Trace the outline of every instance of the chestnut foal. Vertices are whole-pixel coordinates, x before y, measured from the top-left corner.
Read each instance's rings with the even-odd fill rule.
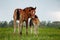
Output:
[[[32,32],[32,24],[34,27],[34,33],[37,34],[39,32],[37,32],[39,24],[40,24],[40,22],[36,14],[35,17],[30,20],[30,24],[31,34]]]
[[[16,30],[16,23],[17,19],[19,22],[18,27],[18,31],[21,35],[22,33],[22,27],[24,20],[26,24],[26,34],[28,34],[28,19],[30,18],[34,18],[35,14],[36,10],[35,12],[36,8],[35,6],[35,8],[31,7],[27,7],[24,9],[15,9],[13,17],[14,21],[14,34]]]

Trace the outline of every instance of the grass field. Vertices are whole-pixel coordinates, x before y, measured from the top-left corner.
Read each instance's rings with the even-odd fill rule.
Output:
[[[30,31],[30,27],[29,30],[28,32],[30,33],[27,35],[26,36],[26,31],[25,30],[27,29],[23,28],[23,32],[22,36],[19,35],[17,31],[15,32],[17,33],[13,34],[13,28],[9,28],[11,27],[7,28],[0,28],[0,40],[60,40],[60,29],[54,28],[38,28],[38,32],[39,32],[37,36],[36,35],[35,36],[33,32],[31,35]]]

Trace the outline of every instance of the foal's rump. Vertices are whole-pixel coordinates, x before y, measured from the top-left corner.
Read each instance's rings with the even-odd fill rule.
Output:
[[[17,19],[18,21],[20,17],[19,18],[20,15],[20,11],[19,13],[20,9],[16,9]]]
[[[23,13],[23,9],[15,9],[14,14],[14,15],[16,18],[16,20],[19,20],[22,13]]]
[[[19,20],[20,13],[19,12],[20,9],[15,9],[17,10],[16,14],[17,12],[17,20]]]

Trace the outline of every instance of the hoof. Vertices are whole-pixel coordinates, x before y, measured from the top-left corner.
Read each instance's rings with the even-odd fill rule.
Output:
[[[20,32],[20,35],[22,35],[22,32]]]
[[[26,32],[26,35],[28,35],[28,32]]]
[[[15,34],[15,32],[12,33]]]

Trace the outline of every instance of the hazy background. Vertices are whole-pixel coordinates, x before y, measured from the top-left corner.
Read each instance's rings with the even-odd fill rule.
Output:
[[[60,0],[0,0],[0,21],[6,21],[10,22],[8,21],[13,20],[13,14],[15,9],[18,8],[22,8],[23,10],[23,8],[32,6],[33,7],[37,7],[36,12],[36,16],[37,14],[41,22],[42,21],[60,21]]]

